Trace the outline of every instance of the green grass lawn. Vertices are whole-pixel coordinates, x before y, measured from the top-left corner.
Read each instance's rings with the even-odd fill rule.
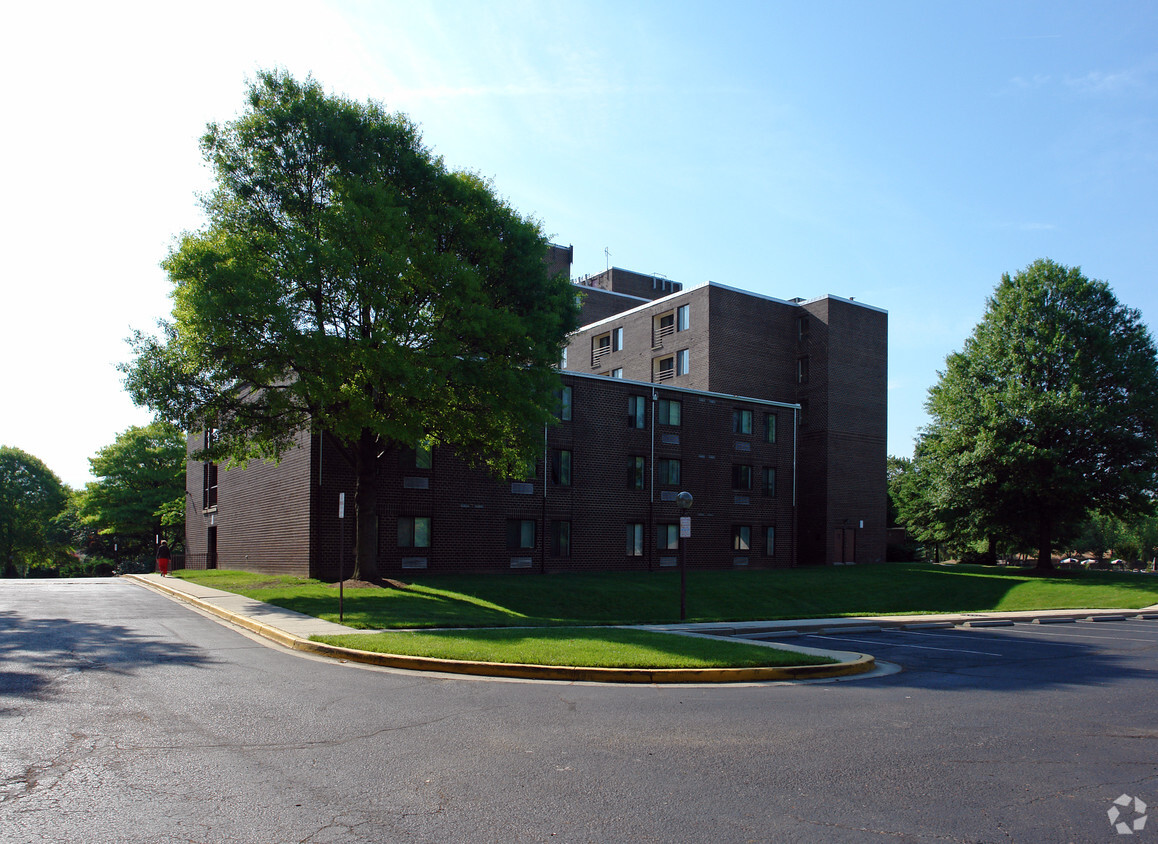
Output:
[[[678,668],[813,664],[828,661],[759,645],[594,626],[678,622],[679,582],[677,574],[667,572],[496,576],[423,577],[397,587],[344,588],[344,623],[349,627],[397,631],[320,638],[327,643],[376,652],[500,662],[601,667]],[[1051,577],[1038,577],[1019,570],[957,565],[890,564],[886,565],[689,573],[687,588],[688,621],[713,622],[791,618],[1077,608],[1135,609],[1158,603],[1158,577],[1126,573],[1060,572]],[[337,585],[287,576],[217,570],[178,572],[176,576],[329,620],[339,621]]]
[[[587,667],[685,669],[724,667],[792,666],[831,663],[835,660],[737,641],[725,641],[621,628],[558,627],[554,628],[495,628],[470,630],[406,631],[314,637],[315,641],[367,651],[415,656],[508,663]]]
[[[956,565],[889,564],[885,565],[688,573],[687,620],[703,622],[867,615],[1079,608],[1135,609],[1158,603],[1158,577],[1131,573],[1061,572],[1052,577],[1038,577],[1017,569]],[[348,588],[344,590],[345,625],[362,629],[453,627],[554,626],[662,623],[678,622],[679,580],[674,572],[503,576],[499,575],[420,577],[399,588]],[[178,576],[332,621],[338,621],[337,585],[290,577],[230,571],[181,571]]]

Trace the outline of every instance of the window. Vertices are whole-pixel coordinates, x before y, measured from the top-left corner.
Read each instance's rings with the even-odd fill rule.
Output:
[[[773,467],[763,467],[762,472],[762,481],[761,486],[762,494],[767,497],[774,497],[776,493],[776,469]]]
[[[675,375],[675,357],[670,355],[663,358],[657,358],[653,360],[653,381],[660,382],[672,379]]]
[[[662,550],[678,550],[679,546],[679,528],[678,524],[657,524],[657,549]]]
[[[752,467],[747,465],[733,465],[732,482],[733,489],[742,490],[750,490],[752,487]]]
[[[612,335],[612,351],[619,351],[623,349],[623,327],[618,327],[613,330]]]
[[[653,317],[653,348],[662,348],[664,339],[675,332],[675,315],[673,311]]]
[[[616,368],[611,371],[611,378],[617,378],[621,379],[624,377],[622,368]]]
[[[551,546],[550,551],[551,555],[557,557],[569,557],[571,553],[571,521],[551,521],[550,526]]]
[[[568,347],[563,347],[561,351],[561,367],[559,368],[565,369],[567,368],[568,360]]]
[[[733,411],[733,433],[740,434],[752,434],[752,410],[737,409]]]
[[[572,451],[559,449],[553,451],[552,455],[551,474],[552,483],[561,486],[571,486]]]
[[[808,340],[810,329],[809,316],[801,316],[797,318],[798,342],[804,342]]]
[[[677,352],[675,356],[676,360],[676,375],[685,375],[689,374],[690,368],[690,353],[688,349],[684,349]]]
[[[627,523],[626,528],[626,552],[627,556],[643,556],[643,547],[644,523]]]
[[[765,528],[766,533],[765,552],[767,556],[773,556],[775,551],[775,527],[769,526]]]
[[[398,547],[403,548],[429,548],[431,543],[431,517],[409,517],[405,516],[398,519]]]
[[[507,524],[507,544],[509,549],[516,550],[534,549],[536,544],[536,520],[530,520],[508,519]]]
[[[678,308],[676,321],[677,331],[686,331],[689,327],[689,305],[683,305]]]
[[[734,525],[732,528],[732,545],[733,551],[738,551],[746,552],[750,550],[751,544],[751,527],[746,525]]]
[[[217,507],[218,479],[218,467],[216,463],[209,461],[202,463],[203,471],[203,509],[211,509]]]
[[[218,503],[218,465],[212,461],[206,461],[202,463],[203,473],[203,510],[216,508]],[[218,439],[218,432],[217,428],[207,427],[204,433],[203,442],[203,449],[208,452]]]
[[[680,482],[680,475],[681,463],[679,459],[663,458],[657,459],[657,467],[659,476],[658,481],[660,484],[671,485],[678,485]]]
[[[645,427],[645,412],[646,404],[645,397],[641,396],[628,396],[628,407],[627,424],[629,428],[634,428],[641,429]]]
[[[809,374],[809,361],[808,357],[800,357],[798,361],[797,380],[798,384],[804,384],[808,382]]]
[[[432,444],[428,441],[421,441],[411,448],[404,448],[400,453],[399,459],[401,467],[406,470],[412,470],[416,469],[427,470],[432,469]]]
[[[558,397],[558,416],[561,421],[572,421],[572,386],[563,386],[559,392]]]
[[[768,443],[776,443],[777,439],[777,417],[775,413],[764,413],[764,441]]]
[[[609,332],[592,337],[592,367],[596,368],[600,367],[602,361],[611,351],[611,334]]]
[[[645,486],[645,471],[646,469],[645,458],[641,456],[634,456],[628,458],[628,464],[627,485],[629,489],[642,490]]]
[[[659,424],[674,426],[680,426],[681,410],[681,402],[678,400],[660,399],[658,402],[658,408]]]

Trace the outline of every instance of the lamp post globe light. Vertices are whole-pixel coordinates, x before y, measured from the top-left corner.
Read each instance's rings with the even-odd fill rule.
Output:
[[[690,520],[690,509],[693,504],[693,497],[691,493],[682,490],[677,496],[676,500],[681,512],[679,536],[680,600],[680,622],[686,621],[686,542],[690,537],[691,533]]]

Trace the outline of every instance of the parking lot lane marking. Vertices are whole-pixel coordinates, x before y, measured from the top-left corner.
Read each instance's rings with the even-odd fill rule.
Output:
[[[1123,636],[1103,636],[1071,632],[1072,628],[1063,629],[1053,628],[1046,630],[1029,628],[1025,629],[1018,628],[1016,632],[1042,636],[1047,636],[1062,639],[1076,638],[1099,639],[1114,641],[1134,641],[1158,644],[1158,640],[1151,638],[1139,638]]]
[[[956,638],[969,638],[968,634],[972,633],[976,636],[986,635],[986,634],[1006,631],[1010,628],[959,628],[956,632],[950,633],[934,633],[921,630],[910,630],[898,628],[887,632],[897,632],[921,637]]]
[[[876,640],[855,639],[817,634],[807,634],[811,638],[829,639],[836,641],[853,642],[890,647],[910,648],[957,653],[997,656],[1006,656],[1002,653],[988,652],[957,648],[942,648],[930,646],[916,645]]]

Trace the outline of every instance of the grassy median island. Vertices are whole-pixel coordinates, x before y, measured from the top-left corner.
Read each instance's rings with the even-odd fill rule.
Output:
[[[401,631],[314,637],[315,641],[360,650],[400,655],[506,663],[564,666],[665,669],[734,668],[828,664],[835,660],[755,644],[620,628],[559,627],[555,628],[496,628],[467,630]]]
[[[875,615],[1084,608],[1137,609],[1158,603],[1158,576],[1107,572],[1059,572],[1049,577],[1036,576],[1023,569],[956,565],[888,564],[884,565],[688,573],[687,621],[710,622]],[[384,629],[492,627],[542,627],[673,623],[679,620],[679,575],[664,572],[533,575],[426,576],[392,586],[347,585],[344,591],[345,624],[356,629]],[[177,572],[180,577],[329,620],[338,621],[338,585],[294,577],[218,570]]]

